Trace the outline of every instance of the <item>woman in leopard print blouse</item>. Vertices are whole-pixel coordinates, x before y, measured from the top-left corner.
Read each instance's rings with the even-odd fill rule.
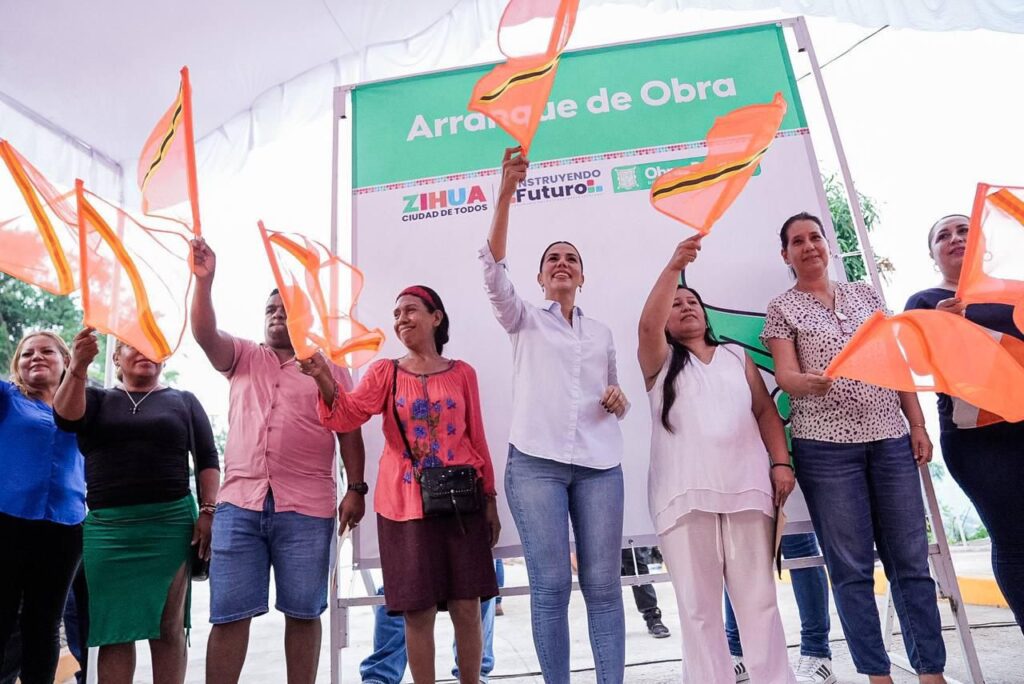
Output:
[[[932,449],[917,396],[845,379],[830,380],[821,374],[867,317],[885,307],[878,293],[866,283],[840,283],[829,278],[830,250],[819,218],[803,212],[788,219],[781,229],[782,257],[796,275],[796,285],[769,302],[762,339],[773,355],[777,383],[792,399],[791,425],[794,465],[832,581],[835,602],[856,668],[874,684],[891,684],[889,659],[885,650],[873,590],[873,549],[877,551],[892,587],[909,657],[923,684],[941,684],[945,658],[935,587],[929,573],[925,515],[917,468],[931,459]]]

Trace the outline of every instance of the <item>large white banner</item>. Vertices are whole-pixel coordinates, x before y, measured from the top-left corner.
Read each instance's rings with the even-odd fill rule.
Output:
[[[623,422],[625,493],[624,545],[656,543],[646,501],[651,413],[636,359],[638,317],[648,292],[678,242],[694,233],[649,207],[650,182],[664,170],[703,159],[702,137],[718,115],[747,104],[767,101],[781,91],[790,106],[783,127],[748,186],[704,241],[700,259],[685,272],[687,284],[697,289],[711,308],[711,320],[719,336],[745,346],[762,368],[772,389],[771,363],[758,339],[767,301],[793,284],[781,257],[778,231],[785,218],[802,210],[816,213],[830,226],[821,183],[780,27],[766,26],[569,54],[560,68],[549,113],[535,141],[529,173],[511,210],[508,258],[511,277],[523,298],[539,303],[543,297],[536,280],[542,250],[555,239],[573,242],[581,251],[586,281],[577,302],[585,314],[609,325],[615,337],[620,383],[633,405]],[[521,555],[518,537],[502,493],[511,407],[511,344],[494,318],[483,290],[478,250],[485,245],[506,135],[465,112],[465,102],[482,69],[470,69],[363,86],[353,91],[353,257],[367,279],[357,312],[361,321],[390,330],[395,295],[409,284],[426,284],[439,292],[451,317],[451,341],[444,355],[468,361],[478,372],[487,437],[497,474],[503,529],[497,556]],[[356,560],[365,568],[379,565],[374,522],[369,518],[355,537]],[[373,484],[382,443],[378,417],[364,428],[368,459],[367,480]],[[797,495],[786,509],[790,522],[807,522],[803,500]],[[391,333],[381,355],[399,357],[405,351]],[[788,416],[788,399],[775,393],[784,417]]]

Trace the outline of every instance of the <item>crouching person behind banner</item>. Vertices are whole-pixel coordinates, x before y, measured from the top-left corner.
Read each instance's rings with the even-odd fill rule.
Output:
[[[133,348],[118,341],[112,355],[120,385],[108,389],[86,388],[86,369],[99,350],[93,330],[86,328],[74,338],[70,365],[53,403],[54,416],[59,428],[76,434],[85,462],[88,513],[84,527],[83,556],[89,595],[89,646],[100,646],[97,668],[100,682],[115,684],[132,682],[135,666],[135,640],[149,640],[155,682],[184,682],[186,668],[186,630],[190,628],[190,566],[194,547],[200,558],[209,559],[213,508],[219,486],[219,461],[208,416],[194,395],[160,384],[162,364],[151,361]],[[189,456],[191,451],[202,498],[199,511],[189,487]]]
[[[711,330],[702,301],[695,290],[678,284],[682,270],[698,256],[700,236],[681,242],[650,293],[640,320],[638,356],[651,403],[652,427],[649,491],[649,507],[677,596],[683,641],[683,681],[687,684],[733,684],[735,675],[724,631],[721,597],[724,582],[747,642],[745,661],[753,682],[796,683],[788,662],[786,641],[777,604],[773,574],[775,508],[784,504],[795,483],[781,419],[753,360],[742,349],[718,343]]]
[[[449,320],[439,295],[427,286],[412,286],[399,293],[394,310],[394,330],[409,352],[400,359],[376,361],[352,393],[341,392],[321,354],[301,363],[302,370],[316,379],[321,395],[319,412],[322,424],[336,431],[353,430],[377,414],[382,414],[384,442],[374,496],[387,610],[404,616],[409,665],[416,683],[435,682],[433,629],[437,610],[448,610],[454,624],[461,683],[478,683],[482,656],[481,603],[499,594],[490,548],[497,542],[500,529],[496,507],[494,472],[484,435],[476,375],[470,364],[441,356],[448,339]]]

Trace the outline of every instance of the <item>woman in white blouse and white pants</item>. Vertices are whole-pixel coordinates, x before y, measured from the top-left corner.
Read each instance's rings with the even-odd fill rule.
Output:
[[[579,582],[585,602],[598,683],[621,684],[624,674],[624,618],[620,579],[623,507],[622,436],[618,423],[629,405],[617,382],[615,352],[610,330],[575,307],[575,296],[584,282],[582,259],[574,246],[564,241],[551,244],[542,255],[537,279],[546,300],[539,306],[524,301],[516,292],[507,274],[506,251],[509,206],[518,183],[525,178],[528,162],[517,147],[505,151],[500,189],[487,245],[480,250],[486,290],[497,319],[510,336],[513,347],[513,405],[509,452],[505,478],[506,495],[523,545],[531,591],[531,614],[534,642],[546,684],[569,684],[568,606],[572,582],[568,525],[571,520],[576,543]]]

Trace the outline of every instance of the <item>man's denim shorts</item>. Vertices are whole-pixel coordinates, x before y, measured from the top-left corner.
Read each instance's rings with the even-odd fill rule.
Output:
[[[333,547],[335,518],[318,518],[294,512],[275,512],[272,493],[268,493],[262,511],[252,511],[223,502],[218,505],[212,532],[212,558],[210,572],[210,622],[214,624],[228,623],[268,613],[270,568],[274,570],[276,597],[275,608],[289,617],[301,619],[316,619],[326,610],[330,559]]]

